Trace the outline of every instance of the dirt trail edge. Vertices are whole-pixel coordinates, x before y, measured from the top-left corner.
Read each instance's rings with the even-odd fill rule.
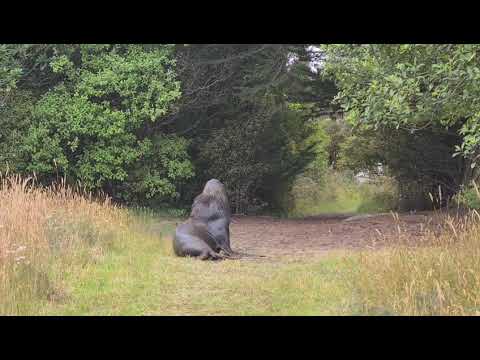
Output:
[[[272,256],[317,254],[336,249],[357,249],[384,245],[388,239],[398,237],[399,231],[408,237],[412,241],[421,236],[426,230],[439,225],[440,217],[430,212],[424,212],[413,214],[400,214],[397,221],[391,213],[361,215],[347,214],[320,215],[299,219],[283,219],[265,216],[234,216],[230,227],[232,247],[239,251],[250,252]]]

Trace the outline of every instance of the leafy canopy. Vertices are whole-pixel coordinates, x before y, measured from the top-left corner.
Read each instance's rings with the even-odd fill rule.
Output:
[[[480,62],[479,54],[480,45],[474,44],[403,44],[399,45],[385,44],[351,45],[323,45],[326,56],[325,70],[334,76],[340,89],[336,99],[348,113],[348,119],[355,124],[362,123],[374,128],[381,126],[407,129],[412,132],[434,125],[449,128],[457,125],[464,141],[457,148],[458,152],[473,159],[477,154],[480,144]]]
[[[117,45],[69,45],[56,48],[49,60],[49,70],[61,80],[41,96],[32,113],[32,122],[22,148],[26,163],[25,171],[34,172],[41,177],[48,178],[58,172],[74,179],[79,179],[86,188],[91,189],[119,187],[124,189],[122,197],[134,197],[129,192],[144,194],[148,199],[157,195],[167,197],[175,195],[175,181],[193,176],[193,169],[186,151],[187,141],[163,134],[153,137],[155,123],[161,121],[181,94],[179,82],[176,78],[175,67],[171,46]],[[123,183],[128,180],[128,188]]]

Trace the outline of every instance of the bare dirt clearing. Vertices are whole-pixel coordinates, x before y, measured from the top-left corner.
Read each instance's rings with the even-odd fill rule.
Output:
[[[332,250],[348,249],[352,250],[370,247],[380,247],[397,238],[399,233],[408,238],[410,242],[415,242],[427,229],[435,231],[441,222],[441,215],[427,212],[412,214],[400,214],[398,220],[391,214],[365,215],[356,216],[344,214],[332,215],[322,215],[300,219],[283,219],[271,217],[249,216],[234,216],[230,227],[232,247],[236,250],[276,257],[290,255],[296,256],[311,255],[321,255]]]

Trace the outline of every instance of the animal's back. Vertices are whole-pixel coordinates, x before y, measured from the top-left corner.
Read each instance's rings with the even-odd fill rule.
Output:
[[[196,197],[192,206],[191,217],[197,219],[201,221],[208,222],[220,217],[224,216],[222,208],[217,200],[212,195],[201,194]]]

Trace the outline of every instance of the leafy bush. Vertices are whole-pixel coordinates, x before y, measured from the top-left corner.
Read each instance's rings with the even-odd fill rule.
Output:
[[[454,198],[454,202],[459,205],[471,209],[480,209],[480,195],[478,187],[474,182],[470,186],[466,187],[459,192]]]
[[[39,182],[47,184],[64,176],[72,184],[79,182],[88,190],[101,190],[121,201],[153,203],[177,198],[179,188],[185,180],[193,177],[193,166],[187,151],[189,143],[186,139],[159,128],[159,124],[171,110],[181,94],[171,45],[110,44],[39,44],[0,46],[0,67],[6,71],[0,74],[0,114],[5,122],[4,130],[0,134],[0,170],[8,169],[28,175],[35,174]]]

